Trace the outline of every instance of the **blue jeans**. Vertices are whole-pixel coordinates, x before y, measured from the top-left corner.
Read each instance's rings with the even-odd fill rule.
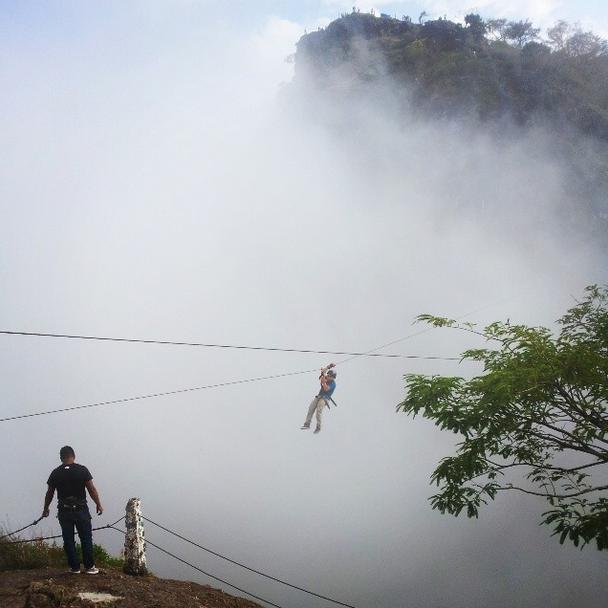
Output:
[[[75,570],[80,569],[80,565],[76,550],[74,527],[77,530],[81,545],[84,565],[86,569],[94,567],[91,516],[87,507],[76,511],[60,511],[58,517],[62,532],[64,547],[70,569]]]

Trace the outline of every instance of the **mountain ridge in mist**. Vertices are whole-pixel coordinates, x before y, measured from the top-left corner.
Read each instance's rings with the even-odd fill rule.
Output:
[[[350,77],[352,86],[371,83],[389,75],[395,83],[407,84],[417,106],[436,115],[470,114],[483,119],[495,119],[507,114],[520,125],[544,119],[560,124],[569,124],[588,135],[608,140],[608,42],[589,32],[583,32],[563,22],[548,30],[549,40],[540,41],[538,31],[529,21],[495,25],[500,19],[483,21],[478,15],[467,15],[467,26],[443,18],[416,24],[407,17],[401,19],[354,12],[333,21],[325,28],[305,35],[299,40],[295,57],[296,79],[303,71],[320,86],[330,87]]]
[[[402,114],[402,126],[412,119],[454,122],[468,125],[474,131],[485,131],[499,143],[514,141],[535,131],[533,138],[541,141],[549,133],[551,141],[545,147],[563,166],[564,193],[574,202],[566,208],[566,214],[588,223],[593,232],[595,222],[601,223],[600,234],[608,221],[608,43],[597,36],[561,22],[548,31],[549,39],[539,43],[538,31],[529,21],[483,20],[477,15],[469,15],[465,25],[442,19],[415,24],[407,16],[403,19],[353,12],[330,23],[326,28],[304,35],[297,44],[294,84],[302,98],[312,90],[332,100],[332,104],[346,108],[365,98],[385,98],[390,93],[395,114]]]

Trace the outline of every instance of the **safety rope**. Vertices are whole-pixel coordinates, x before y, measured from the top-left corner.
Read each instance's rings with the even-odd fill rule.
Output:
[[[34,526],[40,522],[43,518],[42,516],[33,522],[19,529],[9,533],[0,536],[0,540],[14,535],[30,527]]]
[[[349,608],[354,608],[353,606],[307,589],[293,584],[253,568],[223,555],[199,544],[160,524],[142,515],[142,519],[186,542],[211,554],[240,567],[266,578],[316,597],[326,600],[335,604]]]
[[[21,544],[33,542],[38,542],[48,540],[52,540],[62,538],[61,534],[57,535],[41,537],[36,537],[29,539],[20,539],[8,541],[4,541],[4,544]],[[123,516],[111,524],[108,524],[103,526],[92,528],[92,531],[96,531],[113,528],[116,524],[122,521],[127,516]],[[36,522],[25,527],[20,530],[11,533],[0,538],[4,538],[15,534],[20,531],[25,529],[39,522],[43,518],[39,518]]]
[[[282,608],[281,606],[266,599],[250,592],[208,572],[163,548],[147,539],[145,539],[145,544],[151,546],[184,564],[189,566],[207,576],[230,587],[258,600],[277,608]],[[112,529],[116,530],[124,535],[127,532],[116,527],[112,527]]]

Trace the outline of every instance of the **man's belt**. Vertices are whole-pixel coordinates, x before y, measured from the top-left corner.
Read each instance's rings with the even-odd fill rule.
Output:
[[[74,497],[68,497],[59,501],[58,504],[59,510],[66,511],[76,511],[81,510],[87,507],[86,499],[81,499]]]

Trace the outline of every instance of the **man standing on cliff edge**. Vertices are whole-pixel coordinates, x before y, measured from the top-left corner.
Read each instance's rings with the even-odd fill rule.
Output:
[[[71,574],[80,574],[80,563],[76,552],[74,526],[77,530],[82,549],[85,573],[92,575],[98,574],[99,570],[94,565],[91,517],[86,500],[85,488],[96,505],[96,511],[99,516],[103,513],[103,508],[97,491],[93,483],[91,475],[87,467],[75,463],[75,454],[73,448],[69,446],[63,446],[60,451],[60,457],[62,464],[51,472],[47,482],[48,488],[45,496],[42,517],[49,517],[49,507],[56,489],[58,497],[58,518],[61,526],[65,553],[67,557]]]

